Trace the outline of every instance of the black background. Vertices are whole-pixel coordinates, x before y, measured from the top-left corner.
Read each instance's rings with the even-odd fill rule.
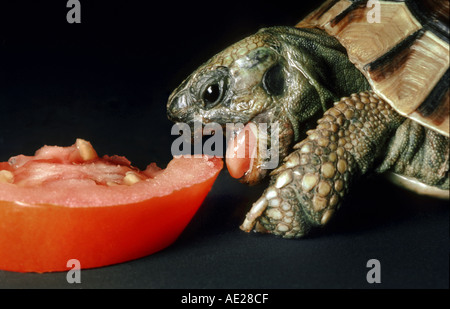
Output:
[[[5,162],[10,156],[22,153],[30,155],[42,145],[71,145],[78,136],[91,141],[98,153],[126,155],[135,165],[142,168],[152,161],[164,167],[171,158],[170,146],[174,138],[170,133],[171,124],[166,117],[166,102],[169,94],[189,73],[215,53],[262,27],[276,25],[293,25],[317,5],[314,1],[241,1],[179,2],[93,1],[81,0],[81,24],[68,24],[66,20],[66,1],[1,1],[0,9],[0,160]],[[327,229],[302,240],[286,240],[266,235],[242,233],[238,228],[246,211],[265,186],[247,187],[230,178],[225,169],[197,214],[175,244],[153,255],[118,265],[82,271],[82,283],[69,285],[66,280],[66,273],[28,274],[0,271],[0,288],[137,288],[218,289],[265,288],[270,289],[327,288],[449,288],[449,221],[448,202],[420,197],[393,186],[380,178],[370,178],[357,184],[339,215]],[[366,281],[367,261],[375,258],[381,262],[381,284],[370,284]]]

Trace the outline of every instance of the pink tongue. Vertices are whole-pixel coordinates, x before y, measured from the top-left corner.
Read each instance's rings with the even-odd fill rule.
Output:
[[[253,159],[256,154],[256,125],[253,123],[248,123],[237,135],[236,137],[228,142],[226,154],[226,163],[228,170],[230,174],[233,178],[241,178],[251,167]]]

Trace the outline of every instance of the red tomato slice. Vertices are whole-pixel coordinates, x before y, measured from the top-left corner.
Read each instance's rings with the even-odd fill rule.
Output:
[[[21,272],[36,272],[67,271],[73,266],[66,263],[72,259],[78,259],[82,268],[93,268],[127,261],[148,255],[167,247],[174,242],[189,222],[210,190],[223,165],[220,158],[174,158],[163,171],[152,163],[144,172],[134,168],[126,158],[117,156],[99,158],[88,141],[78,139],[75,145],[68,147],[45,146],[36,152],[35,156],[20,155],[0,164],[0,269]]]

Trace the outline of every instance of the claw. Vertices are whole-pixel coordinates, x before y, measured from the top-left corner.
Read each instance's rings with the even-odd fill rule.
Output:
[[[266,209],[268,205],[268,203],[267,199],[263,196],[256,202],[255,202],[250,210],[247,214],[245,219],[243,223],[240,227],[240,229],[246,232],[250,232],[252,230],[256,223],[256,221],[262,214]]]

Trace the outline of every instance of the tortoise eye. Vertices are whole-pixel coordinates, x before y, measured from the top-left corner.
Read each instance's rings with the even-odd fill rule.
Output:
[[[214,107],[220,103],[226,96],[228,89],[228,69],[224,67],[218,67],[216,70],[208,72],[202,76],[199,80],[198,85],[199,89],[197,93],[198,103],[200,107],[208,110]]]
[[[207,105],[215,105],[215,103],[217,103],[221,97],[221,87],[219,86],[220,85],[216,83],[208,86],[203,93],[202,98],[206,106]]]

